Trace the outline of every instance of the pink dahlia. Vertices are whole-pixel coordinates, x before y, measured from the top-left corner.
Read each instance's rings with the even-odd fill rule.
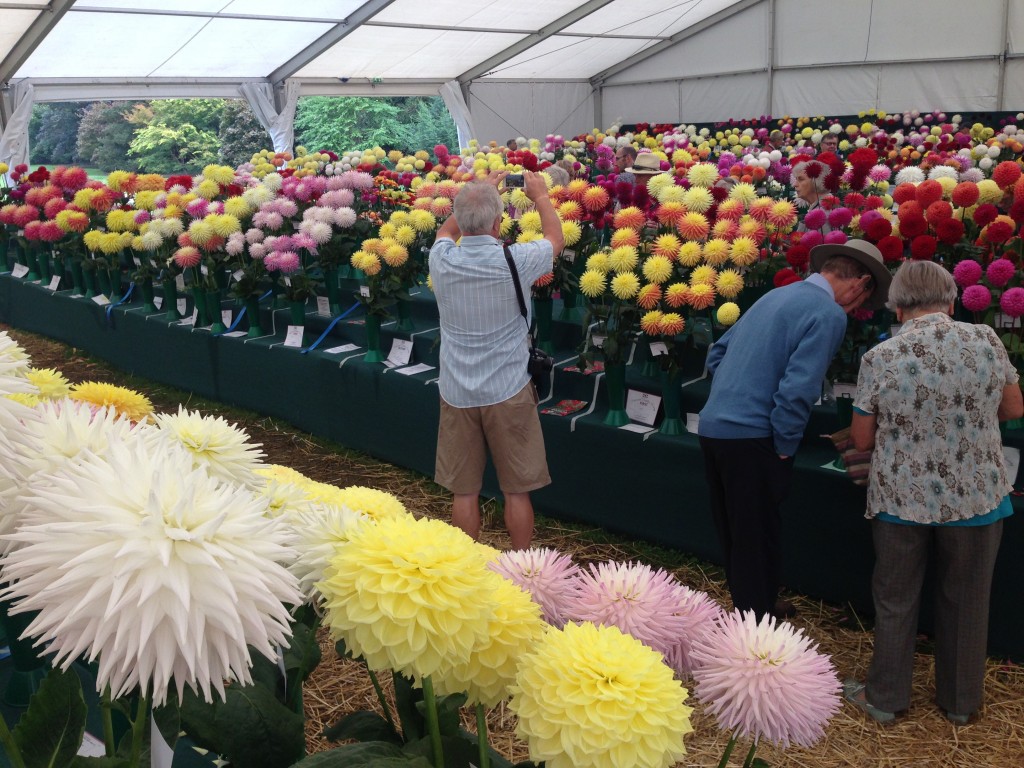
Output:
[[[572,618],[600,625],[614,626],[652,648],[664,654],[677,643],[680,637],[687,629],[688,619],[681,610],[686,601],[685,589],[673,575],[662,569],[654,570],[647,564],[610,562],[592,564],[578,577],[576,598],[571,609]]]
[[[185,246],[177,250],[172,257],[176,265],[182,268],[188,268],[195,267],[201,262],[201,256],[199,250],[193,246]]]
[[[961,303],[966,310],[974,312],[981,312],[987,310],[991,304],[992,300],[992,295],[989,289],[984,286],[975,284],[964,288],[961,298]]]
[[[724,615],[721,607],[704,592],[696,591],[683,586],[681,590],[683,597],[678,613],[687,618],[687,627],[665,654],[666,663],[681,677],[689,676],[693,673],[694,663],[692,657],[693,648],[699,644],[708,633],[713,631]]]
[[[758,623],[753,612],[734,612],[722,618],[715,630],[705,636],[692,653],[697,695],[722,728],[732,731],[734,736],[769,741],[787,748],[791,742],[810,747],[823,737],[826,724],[840,707],[840,685],[831,661],[801,631],[784,622],[777,625],[774,617],[768,615]]]
[[[838,230],[833,230],[825,235],[824,240],[824,244],[843,244],[847,242],[848,238],[845,232]]]
[[[804,218],[804,224],[807,229],[818,230],[822,228],[826,223],[827,215],[823,209],[819,208],[815,208],[807,212]]]
[[[965,259],[956,264],[953,270],[953,276],[956,283],[963,288],[977,284],[982,275],[982,269],[980,264],[972,259]]]
[[[845,227],[851,223],[853,217],[853,213],[848,207],[837,207],[828,212],[828,218],[829,225],[834,228],[841,228]]]
[[[803,236],[800,241],[800,244],[805,246],[806,248],[811,249],[817,245],[821,245],[824,241],[822,234],[816,230],[810,230],[802,234]]]
[[[1017,271],[1012,262],[1004,258],[1000,258],[992,261],[988,266],[986,272],[986,276],[989,283],[994,287],[1000,288],[1004,286],[1012,279]]]
[[[488,565],[491,570],[511,581],[530,594],[532,600],[540,606],[545,620],[554,626],[561,628],[570,617],[569,610],[574,598],[576,581],[580,573],[580,569],[569,556],[551,548],[543,547],[504,552],[493,562]]]
[[[1000,309],[1007,315],[1014,318],[1024,315],[1024,288],[1014,287],[1004,292],[1000,299]]]

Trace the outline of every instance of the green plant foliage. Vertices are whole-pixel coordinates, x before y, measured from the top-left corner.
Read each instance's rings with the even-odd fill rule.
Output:
[[[128,151],[142,171],[167,175],[186,173],[196,175],[205,165],[218,163],[218,141],[216,133],[200,130],[188,123],[174,127],[161,123],[154,123],[138,131],[131,143]]]
[[[76,671],[49,670],[37,691],[30,699],[28,708],[21,717],[13,732],[13,738],[20,752],[26,768],[49,768],[69,765],[74,758],[83,739],[87,711],[80,680]]]
[[[192,125],[197,131],[213,133],[217,133],[220,128],[226,102],[222,99],[197,99],[164,99],[150,102],[154,123],[160,123],[170,126],[177,126]]]
[[[296,143],[312,151],[327,149],[339,152],[380,146],[386,149],[398,149],[408,152],[431,147],[440,142],[452,147],[457,143],[454,125],[439,97],[427,98],[412,97],[392,98],[362,97],[310,97],[299,100],[295,120]]]
[[[430,761],[422,757],[408,755],[395,745],[384,742],[363,742],[316,754],[306,758],[295,764],[292,768],[432,768]]]
[[[34,105],[29,127],[29,140],[32,164],[70,164],[78,160],[77,149],[77,136],[83,110],[88,104],[81,102],[59,102]]]
[[[442,144],[451,149],[458,149],[458,137],[454,122],[440,96],[428,98],[409,98],[402,114],[402,120],[396,127],[396,146],[410,153],[422,149],[429,151],[438,144]]]
[[[220,142],[219,163],[235,167],[249,161],[254,153],[271,145],[269,136],[257,119],[246,101],[234,100],[225,100],[218,130],[218,137]]]
[[[85,109],[79,123],[77,138],[77,154],[82,162],[106,172],[119,169],[128,170],[137,170],[137,166],[128,158],[128,150],[139,121],[147,118],[150,114],[145,103],[128,103],[94,102]]]

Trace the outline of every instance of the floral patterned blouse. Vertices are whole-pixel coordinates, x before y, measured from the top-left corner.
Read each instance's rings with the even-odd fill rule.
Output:
[[[860,411],[877,416],[876,442],[872,457],[866,516],[870,519],[884,512],[912,523],[944,523],[990,513],[1012,488],[1004,467],[997,413],[1004,385],[1015,383],[1019,377],[995,331],[989,326],[955,322],[943,313],[932,313],[907,321],[897,335],[868,351],[862,359],[854,405]]]

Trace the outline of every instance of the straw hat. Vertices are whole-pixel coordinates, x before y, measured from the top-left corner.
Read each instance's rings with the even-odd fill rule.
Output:
[[[843,256],[853,259],[866,267],[874,278],[875,287],[869,299],[863,304],[864,308],[874,310],[882,308],[887,300],[889,288],[893,277],[885,264],[882,254],[876,246],[869,242],[857,239],[852,239],[842,244],[822,244],[810,249],[810,264],[813,272],[819,272],[826,260],[833,256]]]
[[[637,155],[633,162],[633,166],[626,169],[626,172],[634,174],[658,174],[662,173],[661,162],[657,156],[651,153],[643,153]]]

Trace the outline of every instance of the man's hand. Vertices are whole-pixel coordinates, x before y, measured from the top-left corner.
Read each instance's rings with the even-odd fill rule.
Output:
[[[547,184],[544,178],[541,174],[528,171],[524,171],[524,190],[527,196],[536,204],[540,198],[548,199],[548,189]]]
[[[491,170],[487,176],[479,180],[481,182],[490,184],[498,188],[501,184],[502,180],[510,173],[506,170]]]
[[[835,293],[835,302],[848,314],[859,308],[865,302],[869,299],[873,291],[870,287],[872,277],[865,275],[855,279],[845,279]]]

